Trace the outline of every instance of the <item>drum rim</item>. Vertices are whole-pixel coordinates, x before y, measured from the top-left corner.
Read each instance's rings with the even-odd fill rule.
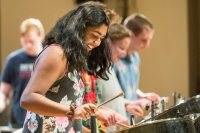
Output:
[[[190,121],[193,126],[193,121],[192,120],[188,118],[184,118],[180,117],[181,118],[173,118],[161,119],[152,121],[148,121],[143,123],[132,126],[129,128],[125,128],[111,133],[115,133],[123,131],[128,129],[133,128],[144,126],[150,124],[156,124],[161,122],[174,121],[180,121],[181,120],[186,121]]]

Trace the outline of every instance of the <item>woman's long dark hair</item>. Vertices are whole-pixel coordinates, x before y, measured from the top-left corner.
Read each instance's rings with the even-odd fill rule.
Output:
[[[51,31],[47,34],[43,43],[44,48],[46,45],[57,44],[59,45],[63,48],[69,64],[69,71],[71,71],[76,70],[80,72],[84,70],[91,74],[101,78],[104,79],[108,79],[107,72],[108,70],[109,72],[109,68],[111,65],[111,53],[109,47],[106,42],[107,35],[104,39],[103,39],[99,47],[94,48],[94,49],[89,52],[87,51],[87,47],[85,43],[85,39],[86,29],[89,25],[91,27],[100,26],[102,23],[109,27],[109,20],[104,11],[100,8],[93,6],[85,5],[87,6],[80,6],[77,8],[71,11],[61,18],[56,24]]]

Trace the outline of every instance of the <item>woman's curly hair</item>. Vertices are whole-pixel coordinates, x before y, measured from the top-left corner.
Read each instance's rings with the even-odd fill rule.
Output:
[[[87,45],[85,44],[85,40],[86,28],[88,27],[92,27],[99,26],[103,24],[107,25],[108,27],[110,22],[109,20],[105,13],[101,8],[90,5],[82,5],[71,11],[62,17],[55,25],[52,29],[46,36],[44,41],[43,44],[44,47],[52,44],[56,44],[60,45],[63,49],[67,59],[69,66],[69,71],[78,70],[76,71],[80,72],[84,70],[88,72],[90,74],[92,74],[103,79],[108,79],[107,72],[112,63],[111,58],[111,53],[109,47],[106,42],[107,35],[104,39],[103,39],[100,45],[89,52],[87,50]]]

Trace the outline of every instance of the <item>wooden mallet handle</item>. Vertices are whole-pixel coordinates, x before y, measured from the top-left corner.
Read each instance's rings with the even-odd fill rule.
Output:
[[[98,108],[107,103],[121,96],[124,96],[124,93],[122,91],[121,93],[114,97],[104,102],[97,106],[97,108]]]

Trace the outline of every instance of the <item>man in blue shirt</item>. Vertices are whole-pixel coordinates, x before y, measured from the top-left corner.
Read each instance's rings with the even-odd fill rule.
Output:
[[[114,67],[117,77],[122,88],[125,94],[125,99],[126,97],[128,103],[135,102],[136,102],[141,105],[143,109],[145,108],[146,104],[151,104],[151,101],[158,102],[160,98],[157,94],[153,93],[143,93],[143,92],[139,90],[139,86],[140,70],[139,71],[141,61],[138,52],[140,52],[146,48],[150,46],[150,42],[154,34],[154,29],[152,24],[151,23],[144,15],[140,14],[134,14],[125,19],[124,24],[128,29],[132,31],[131,40],[131,44],[127,52],[127,56],[121,59]]]
[[[25,110],[20,107],[20,99],[23,92],[30,78],[33,65],[34,62],[37,56],[41,51],[42,47],[41,43],[44,37],[44,30],[42,25],[40,21],[36,19],[30,18],[31,19],[24,20],[21,25],[20,30],[20,40],[22,45],[22,49],[13,52],[8,56],[2,72],[2,78],[1,82],[0,91],[2,96],[0,98],[0,111],[2,112],[6,107],[6,102],[11,92],[13,92],[13,95],[11,109],[12,107],[11,116],[11,122],[14,128],[21,128],[23,125],[24,120],[26,112]]]

